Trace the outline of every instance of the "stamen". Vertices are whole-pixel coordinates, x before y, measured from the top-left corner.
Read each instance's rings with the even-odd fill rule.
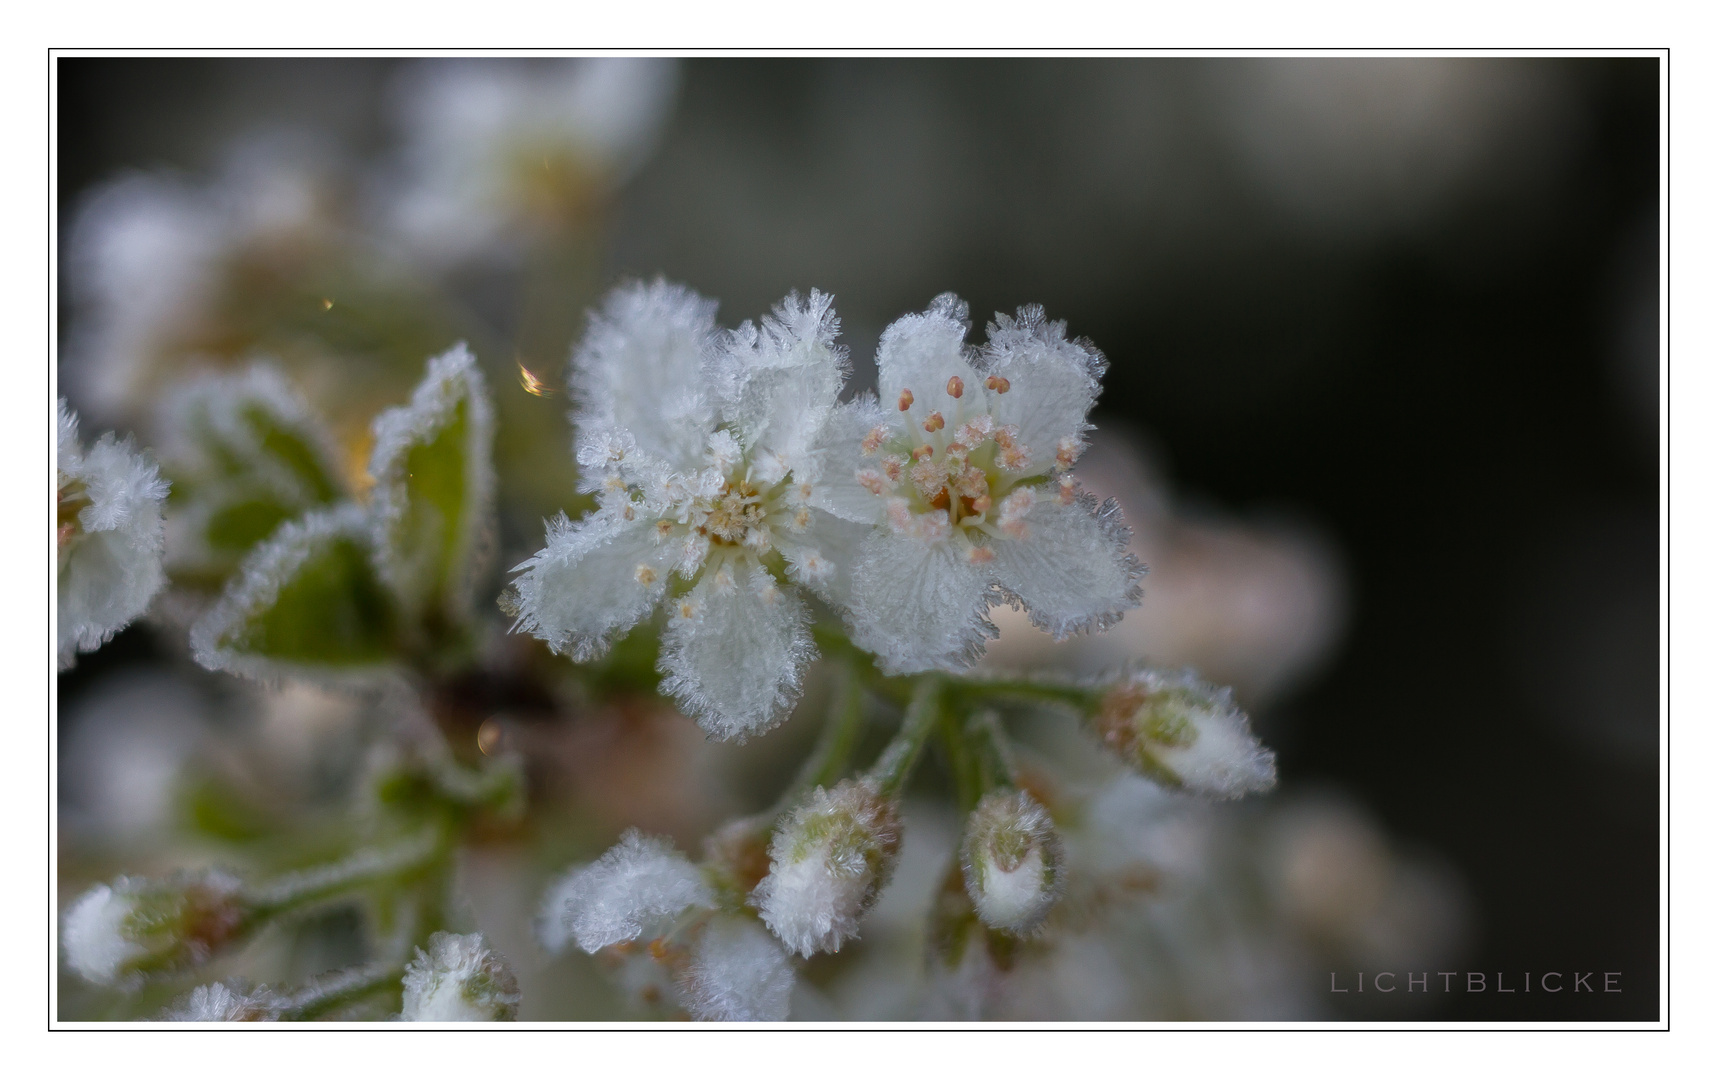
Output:
[[[869,431],[860,443],[862,454],[867,456],[876,453],[885,440],[886,434],[880,426]]]
[[[898,400],[898,410],[905,412],[910,408],[914,400],[914,396],[910,389],[903,389],[900,394]]]
[[[953,398],[957,399],[961,398],[964,392],[964,384],[962,380],[959,376],[952,376],[948,381],[946,388],[948,395]]]
[[[926,444],[921,446],[914,450],[912,455],[915,460],[923,461],[928,459],[934,455],[935,451],[930,445]]]
[[[641,586],[651,586],[657,579],[657,571],[647,564],[639,564],[635,570],[635,579]]]
[[[1078,485],[1072,476],[1064,475],[1058,479],[1058,488],[1057,499],[1062,506],[1071,505],[1075,500]]]
[[[885,487],[885,477],[875,469],[864,469],[856,472],[855,477],[859,484],[875,495],[882,495]]]
[[[986,380],[985,385],[993,391],[999,394],[1004,394],[1008,392],[1010,388],[1010,381],[1004,377],[996,375],[991,375]]]
[[[940,412],[932,412],[922,426],[927,433],[933,433],[944,428],[944,418]]]
[[[1056,460],[1058,469],[1065,470],[1072,468],[1079,454],[1080,448],[1080,442],[1077,438],[1071,436],[1060,439],[1057,445]]]

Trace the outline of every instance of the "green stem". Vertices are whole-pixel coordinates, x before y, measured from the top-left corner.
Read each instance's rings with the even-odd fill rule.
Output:
[[[980,797],[996,788],[1013,786],[1015,772],[1012,754],[998,716],[993,710],[978,710],[969,716],[964,727],[964,734],[973,759]]]
[[[414,876],[446,856],[447,838],[442,830],[430,828],[390,848],[361,850],[337,862],[288,874],[252,892],[253,919],[258,921],[278,916],[303,907],[380,884]]]
[[[852,664],[844,658],[828,716],[817,744],[803,766],[784,799],[796,802],[799,795],[818,786],[830,787],[846,772],[852,755],[864,727],[864,687]]]
[[[954,681],[955,688],[964,698],[982,700],[1009,699],[1021,699],[1032,702],[1059,705],[1084,713],[1095,709],[1102,695],[1101,689],[1072,684],[1054,677],[1039,679],[1021,676],[1001,678],[977,677],[960,678]]]
[[[962,814],[969,813],[976,805],[982,794],[982,782],[977,768],[978,764],[964,732],[954,714],[950,712],[942,725],[943,741],[949,771],[955,790],[957,802]]]
[[[397,987],[404,976],[404,968],[399,964],[380,962],[336,973],[314,983],[293,996],[292,1003],[282,1011],[280,1019],[284,1021],[305,1021],[317,1019],[380,991]]]
[[[867,777],[885,798],[897,797],[910,775],[929,737],[938,728],[942,716],[943,678],[935,675],[920,676],[914,686],[912,696],[900,729],[868,772]]]

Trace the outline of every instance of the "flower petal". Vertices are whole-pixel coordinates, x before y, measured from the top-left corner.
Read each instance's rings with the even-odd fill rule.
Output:
[[[804,478],[814,483],[810,504],[837,517],[850,521],[872,524],[881,520],[885,504],[880,497],[859,483],[856,474],[874,460],[863,455],[861,445],[868,433],[877,428],[892,430],[899,417],[886,412],[868,395],[838,407],[828,417],[813,445],[811,455],[813,475]]]
[[[768,450],[790,461],[804,457],[834,407],[848,368],[847,350],[834,342],[840,326],[829,295],[813,290],[807,299],[791,293],[757,329],[748,324],[727,337],[713,367],[716,378],[723,388],[722,419],[736,425],[742,445]]]
[[[1082,440],[1092,426],[1085,420],[1096,399],[1107,363],[1102,353],[1085,339],[1067,340],[1064,321],[1046,322],[1042,307],[1028,304],[1014,319],[999,313],[987,328],[988,340],[978,359],[987,376],[998,376],[1009,381],[1009,392],[998,394],[988,390],[992,413],[1000,424],[1017,426],[1018,437],[1030,453],[1029,473],[1044,472],[1056,462],[1059,444],[1064,439]]]
[[[1053,496],[1042,494],[1025,518],[1025,538],[997,537],[990,545],[995,557],[989,568],[1001,588],[1024,605],[1034,624],[1060,640],[1079,632],[1104,630],[1119,620],[1125,610],[1139,605],[1141,593],[1137,580],[1146,571],[1127,551],[1130,531],[1122,521],[1119,505],[1111,499],[1099,507],[1091,495],[1083,493],[1065,503]]]
[[[914,425],[923,425],[934,411],[944,413],[944,421],[951,427],[960,413],[955,399],[949,396],[950,380],[958,377],[962,394],[981,383],[971,362],[972,354],[963,341],[970,326],[966,304],[951,292],[938,296],[924,313],[903,316],[884,330],[877,348],[880,399],[885,410],[897,410],[900,403],[907,402],[909,407],[903,410]],[[982,399],[968,398],[968,412],[972,403]],[[910,401],[902,392],[911,391]]]
[[[658,668],[665,675],[660,691],[674,697],[681,708],[716,739],[744,739],[779,724],[799,698],[804,671],[815,653],[808,627],[809,617],[803,602],[766,571],[739,560],[711,561],[694,590],[678,601],[664,634]]]
[[[789,574],[795,582],[807,587],[827,603],[843,609],[851,604],[853,575],[863,541],[872,533],[872,525],[852,522],[813,508],[810,525],[805,532],[798,534],[778,533],[775,544],[787,560]]]
[[[546,547],[515,569],[524,571],[510,586],[518,608],[514,631],[523,630],[547,642],[554,651],[570,655],[578,663],[603,655],[614,640],[648,615],[663,595],[677,546],[654,543],[650,525],[642,517],[628,522],[620,512],[598,511],[573,524],[563,516],[549,524]]]
[[[681,286],[660,280],[624,285],[608,294],[600,311],[591,314],[589,326],[574,355],[570,380],[577,401],[572,420],[584,435],[617,427],[629,432],[641,452],[686,472],[700,466],[715,414],[702,368],[703,355],[714,334],[716,304]]]
[[[989,604],[985,575],[971,564],[959,545],[950,541],[933,542],[878,530],[863,543],[853,582],[852,623],[854,643],[877,655],[886,673],[899,674],[934,669],[959,670],[973,664],[982,654],[986,641],[998,635],[987,615]]]

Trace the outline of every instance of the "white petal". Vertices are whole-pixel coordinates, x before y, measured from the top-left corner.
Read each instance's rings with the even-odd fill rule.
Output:
[[[683,710],[716,739],[743,739],[779,724],[799,698],[804,670],[815,653],[808,627],[809,617],[802,601],[765,571],[732,560],[723,566],[707,566],[697,587],[675,603],[662,642],[659,670],[665,675],[660,691],[673,696]]]
[[[881,408],[876,400],[867,395],[839,407],[829,415],[814,441],[810,457],[813,464],[804,478],[813,481],[812,505],[846,520],[871,524],[883,519],[884,500],[860,484],[856,478],[859,471],[875,464],[876,458],[863,456],[861,444],[869,432],[879,428],[892,433],[900,423],[899,413],[890,413]]]
[[[573,420],[584,434],[616,427],[627,430],[643,453],[688,472],[701,465],[714,414],[702,368],[704,353],[714,334],[716,304],[681,286],[658,281],[623,285],[608,294],[599,312],[594,312],[585,335],[574,354],[570,380],[577,400]]]
[[[572,524],[563,516],[550,524],[545,548],[515,569],[525,571],[512,583],[518,599],[518,620],[513,629],[528,632],[548,643],[552,649],[582,663],[604,654],[613,641],[650,614],[663,594],[677,546],[655,542],[651,525],[642,514],[629,522],[618,512],[603,509]]]
[[[1066,504],[1050,494],[1041,494],[1025,518],[1025,538],[997,537],[990,545],[995,557],[989,568],[1001,587],[1025,606],[1034,624],[1060,640],[1080,631],[1107,629],[1121,618],[1123,611],[1138,606],[1142,592],[1136,580],[1146,571],[1127,551],[1130,532],[1114,499],[1098,507],[1091,495],[1082,493]]]
[[[965,303],[949,292],[938,296],[924,313],[902,316],[882,332],[877,351],[880,402],[885,410],[897,410],[904,390],[913,395],[907,415],[913,424],[923,424],[933,411],[942,413],[949,426],[981,399],[967,396],[963,405],[948,394],[951,378],[959,378],[963,394],[981,382],[971,362],[971,351],[963,344],[970,324]]]
[[[998,635],[988,618],[989,598],[986,579],[954,541],[932,542],[878,530],[864,541],[853,581],[852,623],[854,643],[877,655],[886,673],[899,674],[934,669],[959,670],[974,663],[982,654],[986,641]]]
[[[679,987],[685,1006],[695,1021],[735,1022],[784,1021],[788,1018],[795,979],[793,968],[782,946],[755,920],[744,916],[721,915],[712,919],[693,946],[690,961]]]
[[[809,588],[820,598],[841,610],[851,605],[853,576],[864,540],[871,534],[873,526],[844,520],[814,508],[808,529],[800,535],[777,531],[775,544],[787,560],[789,573],[793,580]]]
[[[541,941],[552,952],[560,952],[570,939],[588,954],[620,942],[633,940],[689,907],[709,907],[714,899],[697,868],[667,840],[629,829],[617,844],[592,863],[576,868],[548,889],[537,927]]]
[[[1021,308],[1016,319],[1000,314],[988,328],[988,340],[980,355],[979,365],[987,375],[1007,378],[1011,388],[1001,395],[987,390],[992,414],[1001,424],[1017,426],[1019,438],[1031,455],[1027,472],[1043,472],[1054,463],[1060,441],[1069,437],[1080,441],[1091,428],[1086,419],[1098,395],[1106,363],[1102,353],[1084,339],[1067,341],[1065,321],[1045,322],[1043,308],[1033,305]]]
[[[749,325],[729,337],[715,363],[715,373],[724,386],[723,419],[736,425],[743,445],[767,450],[791,460],[805,456],[834,407],[848,368],[846,349],[834,343],[840,326],[829,295],[813,290],[806,300],[792,292],[756,330]]]

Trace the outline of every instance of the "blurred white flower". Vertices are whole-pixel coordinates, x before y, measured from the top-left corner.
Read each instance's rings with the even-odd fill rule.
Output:
[[[517,1016],[520,998],[515,978],[503,958],[487,945],[481,934],[459,935],[438,931],[427,941],[427,949],[419,949],[405,970],[401,1020],[409,1022],[490,1022],[515,1020]]]
[[[162,505],[169,489],[153,462],[133,449],[130,438],[120,441],[108,432],[86,451],[79,444],[76,417],[61,398],[58,405],[57,463],[57,533],[58,665],[61,671],[74,665],[77,653],[96,649],[143,612],[165,581],[162,563],[164,540]]]
[[[714,736],[725,739],[755,734],[778,724],[800,695],[804,670],[814,656],[808,610],[790,584],[802,585],[840,607],[846,600],[848,557],[867,527],[842,520],[816,504],[824,466],[818,448],[846,371],[846,352],[833,343],[839,325],[826,294],[790,295],[762,325],[718,336],[712,303],[683,288],[660,282],[622,287],[610,295],[575,354],[573,372],[583,483],[600,494],[601,507],[575,524],[562,517],[551,524],[544,549],[521,565],[511,587],[521,629],[581,662],[603,655],[613,641],[666,602],[671,617],[662,635],[662,689]],[[694,586],[670,598],[671,575]]]
[[[1083,451],[1105,360],[1088,341],[1067,339],[1065,323],[1045,321],[1041,308],[1024,307],[1016,318],[998,314],[981,351],[966,347],[967,307],[952,294],[942,294],[923,314],[904,316],[883,332],[877,356],[882,403],[867,398],[845,407],[827,434],[831,464],[813,504],[850,520],[883,526],[866,538],[853,572],[852,626],[855,643],[878,655],[885,670],[895,673],[970,666],[997,632],[987,613],[999,602],[1024,607],[1033,623],[1057,638],[1108,628],[1140,600],[1137,578],[1145,571],[1127,552],[1128,531],[1114,502],[1099,506],[1068,473]]]
[[[667,840],[646,836],[634,828],[595,862],[571,870],[547,890],[537,924],[539,940],[552,954],[572,943],[588,953],[654,932],[690,907],[714,907],[714,897],[697,868]]]
[[[406,140],[400,188],[389,192],[388,223],[415,251],[441,264],[484,253],[504,252],[530,238],[532,231],[564,215],[584,212],[585,204],[617,187],[647,158],[671,109],[679,80],[675,60],[642,58],[591,58],[570,60],[424,60],[410,66],[395,87],[396,114]]]

